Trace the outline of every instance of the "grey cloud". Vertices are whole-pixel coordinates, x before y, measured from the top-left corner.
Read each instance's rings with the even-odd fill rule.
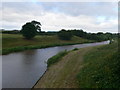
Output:
[[[39,5],[29,2],[24,3],[26,2],[4,2],[3,5],[3,14],[5,10],[5,12],[7,12],[7,8],[9,13],[9,9],[13,10],[13,12],[18,14],[21,15],[21,18],[23,14],[30,15],[34,15],[38,16],[42,15],[44,11],[43,12],[43,8]],[[11,14],[10,12],[9,14]]]
[[[113,16],[113,18],[116,14],[117,16],[117,10],[114,9],[117,9],[117,4],[116,2],[110,3],[112,2],[67,2],[66,3],[64,2],[55,3],[51,2],[49,3],[41,3],[41,4],[44,8],[46,10],[56,12],[64,13],[70,15],[77,16],[82,14],[83,15],[87,15],[96,16],[101,15],[101,16],[105,15],[110,17]]]
[[[100,16],[115,17],[116,17],[118,11],[116,10],[117,8],[117,3],[113,2],[43,2],[45,3],[41,2],[36,3],[26,2],[27,3],[23,2],[6,2],[8,3],[3,3],[3,10],[4,12],[4,8],[10,8],[14,9],[15,13],[24,14],[28,14],[26,15],[33,14],[39,16],[46,14],[44,12],[62,13],[69,15],[76,16],[82,15],[97,16],[95,17]]]

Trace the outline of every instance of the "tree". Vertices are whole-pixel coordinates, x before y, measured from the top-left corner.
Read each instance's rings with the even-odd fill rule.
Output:
[[[98,32],[97,35],[103,35],[105,33],[101,32]]]
[[[26,23],[26,24],[22,26],[22,28],[21,32],[26,39],[30,39],[34,37],[36,34],[37,33],[36,28],[33,24],[29,23]]]
[[[85,32],[81,29],[82,30],[78,30],[74,29],[76,30],[71,30],[72,35],[74,35],[80,37],[86,38],[87,33]]]
[[[40,32],[41,32],[41,25],[42,27],[41,23],[34,20],[30,22],[35,26],[37,31]]]
[[[37,31],[38,29],[40,33],[41,31],[41,27],[39,26],[41,26],[40,22],[34,21],[30,21],[32,22],[27,22],[26,24],[22,26],[21,32],[26,39],[32,39],[32,38],[36,36],[34,35],[36,35],[38,31]]]
[[[58,35],[59,39],[64,40],[70,40],[72,37],[72,35],[70,31],[67,31],[63,29],[62,30],[58,32]]]

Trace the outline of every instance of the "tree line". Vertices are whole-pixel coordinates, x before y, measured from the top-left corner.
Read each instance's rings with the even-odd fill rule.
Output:
[[[63,29],[57,32],[49,32],[41,31],[41,26],[42,26],[40,22],[34,20],[30,22],[28,22],[21,27],[23,28],[19,31],[20,30],[16,30],[8,31],[2,30],[2,33],[13,34],[21,34],[27,39],[31,39],[37,35],[56,35],[60,38],[58,39],[65,40],[71,40],[73,36],[76,36],[91,40],[99,41],[110,40],[110,39],[120,37],[120,34],[119,33],[115,33],[115,34],[107,32],[107,33],[100,32],[96,33],[88,33],[84,31],[81,29],[79,30],[75,29],[71,30],[67,30]]]
[[[68,30],[62,29],[62,30],[58,32],[58,37],[61,39],[65,40],[69,40],[73,37],[71,36],[76,36],[91,40],[99,41],[103,41],[108,40],[115,38],[119,38],[117,37],[120,36],[118,33],[114,34],[108,32],[106,33],[101,32],[95,33],[88,33],[86,32],[81,29],[82,30],[75,30],[77,29],[72,30]]]

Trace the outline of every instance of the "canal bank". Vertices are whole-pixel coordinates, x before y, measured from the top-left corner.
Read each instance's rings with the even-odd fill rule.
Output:
[[[113,44],[105,45],[101,45],[99,46],[82,48],[76,51],[73,51],[69,53],[65,56],[61,58],[62,59],[57,62],[49,67],[48,68],[44,75],[39,80],[34,87],[35,88],[94,88],[92,87],[97,88],[119,88],[120,85],[119,80],[119,73],[115,73],[119,71],[119,55],[117,43],[111,43]]]
[[[88,48],[83,48],[79,50],[73,51],[69,53],[58,62],[54,64],[49,67],[48,68],[44,74],[37,82],[34,86],[33,88],[78,88],[76,77],[76,76],[80,70],[83,66],[82,64],[83,62],[83,57],[86,53],[87,52],[93,48],[94,47],[86,47]]]

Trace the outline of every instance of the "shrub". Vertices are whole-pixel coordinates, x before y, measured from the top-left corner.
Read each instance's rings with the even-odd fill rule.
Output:
[[[64,40],[71,40],[72,36],[72,35],[70,31],[62,30],[58,32],[58,35],[59,39]]]

